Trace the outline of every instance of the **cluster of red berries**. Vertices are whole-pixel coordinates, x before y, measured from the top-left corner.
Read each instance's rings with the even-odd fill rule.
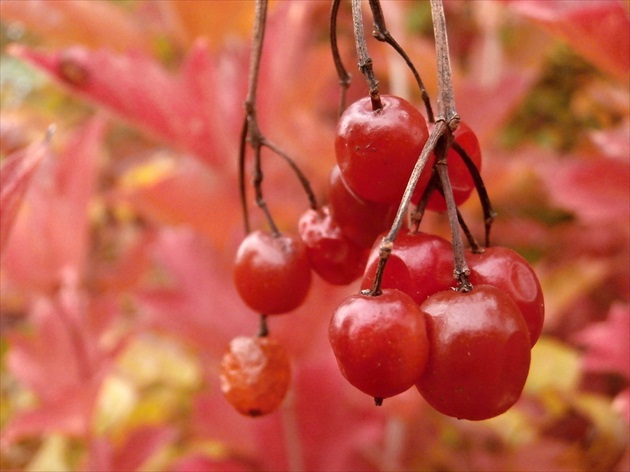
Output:
[[[340,117],[335,144],[337,163],[330,175],[326,206],[308,209],[299,220],[297,235],[253,230],[241,243],[235,260],[234,281],[238,292],[247,305],[259,314],[272,315],[290,312],[302,304],[309,290],[313,271],[331,284],[346,285],[361,277],[361,293],[350,296],[336,310],[329,326],[329,339],[342,374],[354,386],[374,398],[377,404],[414,386],[434,408],[447,415],[474,420],[486,419],[508,410],[519,397],[529,372],[530,350],[541,333],[544,311],[541,287],[531,266],[514,251],[497,246],[465,253],[469,271],[464,276],[469,283],[464,289],[453,275],[453,246],[441,237],[416,231],[401,232],[396,238],[385,265],[377,276],[378,267],[382,262],[380,238],[391,225],[413,169],[430,133],[424,117],[413,105],[397,96],[382,95],[377,109],[369,97],[351,104]],[[223,363],[222,385],[225,394],[239,411],[256,416],[276,408],[288,388],[289,365],[280,346],[262,336],[233,343]],[[454,146],[447,152],[448,174],[456,206],[465,202],[476,186],[469,166],[481,167],[481,154],[475,133],[463,122],[454,133]],[[432,153],[417,182],[411,201],[428,209],[445,211],[446,203],[437,179],[436,158]]]
[[[374,398],[378,405],[385,398],[399,394],[415,386],[428,403],[442,413],[459,418],[482,420],[501,414],[511,407],[519,397],[528,375],[532,347],[541,333],[544,311],[541,286],[531,266],[514,251],[499,247],[466,251],[467,271],[454,277],[451,242],[437,236],[415,231],[398,234],[381,274],[376,273],[383,262],[380,240],[376,243],[369,256],[361,285],[362,292],[346,299],[333,314],[329,329],[329,338],[341,372],[351,384]],[[398,98],[384,96],[382,109],[371,109],[369,99],[355,103],[342,115],[338,129],[336,150],[342,178],[360,196],[383,202],[396,201],[400,198],[426,139],[427,127],[422,116],[409,104]],[[455,145],[447,152],[448,174],[456,206],[464,203],[476,186],[469,168],[471,161],[478,171],[482,163],[479,144],[472,130],[461,123],[454,135]],[[427,190],[436,166],[435,157],[431,156],[416,185],[412,201],[423,201],[428,209],[446,210],[446,201],[439,192]],[[405,169],[397,176],[392,169]],[[467,283],[461,284],[462,275]]]

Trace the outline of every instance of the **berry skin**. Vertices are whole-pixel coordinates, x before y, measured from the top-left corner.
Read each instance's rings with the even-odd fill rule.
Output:
[[[335,144],[337,161],[343,177],[349,188],[361,198],[365,200],[397,204],[401,198],[412,170],[428,138],[428,132],[425,119],[418,109],[404,99],[389,95],[381,95],[383,107],[373,111],[371,99],[366,97],[351,104],[343,113],[338,123]],[[426,172],[426,181],[430,176],[430,172]]]
[[[446,415],[462,419],[483,420],[496,416],[506,411],[518,400],[528,375],[530,360],[530,343],[528,329],[519,310],[511,298],[498,289],[488,285],[478,285],[472,291],[465,293],[451,290],[435,293],[421,305],[421,309],[427,316],[427,325],[431,349],[425,371],[416,386],[430,406]]]
[[[425,233],[405,233],[401,232],[394,242],[394,246],[383,272],[381,288],[395,288],[404,292],[413,298],[416,303],[422,304],[427,297],[439,291],[446,290],[454,286],[452,246],[448,241],[438,236]],[[379,252],[380,238],[378,238],[369,256],[360,289],[368,289],[372,288],[379,260]]]
[[[448,152],[447,157],[448,173],[452,188],[456,204],[461,205],[469,198],[475,186],[474,181],[463,159],[455,149],[451,148]],[[455,142],[459,144],[466,152],[474,163],[476,168],[480,171],[481,167],[482,158],[480,145],[474,132],[464,122],[460,122],[459,126],[454,133]],[[446,203],[443,196],[437,191],[432,193],[427,204],[427,208],[436,211],[446,211]],[[418,185],[412,198],[413,202],[417,203],[420,199],[425,186]]]
[[[337,223],[346,237],[352,242],[363,248],[370,248],[374,242],[376,236],[388,228],[393,222],[397,207],[389,204],[365,201],[352,192],[344,181],[338,166],[335,166],[330,175],[327,196],[332,217]]]
[[[240,413],[250,416],[261,416],[276,410],[280,405],[286,394],[290,383],[290,364],[288,355],[284,347],[276,341],[268,337],[250,337],[240,336],[233,339],[230,343],[228,351],[222,359],[220,377],[221,390],[226,398]]]
[[[528,326],[532,346],[536,343],[542,331],[544,319],[544,300],[541,285],[533,269],[525,259],[513,250],[503,247],[491,247],[486,249],[484,253],[476,254],[469,252],[466,256],[471,273],[469,279],[473,286],[477,284],[485,284],[495,286],[511,297],[520,310]]]
[[[357,294],[349,297],[336,309],[329,326],[329,339],[342,374],[353,386],[376,399],[382,399],[402,393],[414,385],[420,377],[426,364],[429,346],[427,340],[425,319],[417,304],[408,296],[399,290],[385,289],[379,296]]]
[[[319,210],[308,209],[301,217],[298,224],[299,234],[306,247],[307,253],[312,269],[325,280],[334,285],[346,285],[357,279],[363,272],[366,256],[366,250],[349,241],[344,235],[341,229],[332,218],[328,207],[324,206]]]
[[[261,314],[281,314],[291,311],[301,305],[307,295],[311,282],[311,271],[305,246],[298,237],[284,234],[274,235],[268,232],[258,231],[252,231],[242,242],[237,252],[234,268],[234,280],[237,291],[246,304],[255,311]]]

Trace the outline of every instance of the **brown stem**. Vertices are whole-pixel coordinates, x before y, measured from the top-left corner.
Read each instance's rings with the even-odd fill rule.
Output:
[[[461,157],[474,181],[477,193],[481,203],[484,217],[485,235],[485,247],[490,247],[490,230],[497,215],[493,208],[485,185],[477,168],[469,155],[457,142],[453,142],[452,146]]]
[[[241,131],[239,143],[238,166],[238,171],[239,193],[244,224],[244,229],[246,235],[251,231],[251,226],[247,201],[247,194],[245,180],[245,166],[246,150],[248,130],[248,116],[246,115],[244,119]]]
[[[459,123],[460,118],[456,111],[450,62],[447,32],[442,0],[430,0],[433,23],[436,48],[436,52],[438,76],[438,98],[437,102],[438,110],[438,115],[437,120],[444,120],[448,125],[451,131],[455,131]]]
[[[267,322],[267,315],[262,314],[261,313],[260,318],[259,330],[257,334],[258,337],[267,337],[269,334],[269,330]]]
[[[346,106],[346,92],[350,85],[351,77],[344,66],[339,51],[337,41],[337,20],[340,0],[333,0],[330,15],[330,25],[329,36],[333,59],[339,81],[340,87],[339,116],[341,115]]]
[[[419,227],[425,212],[430,196],[439,186],[439,177],[434,170],[430,179],[418,203],[411,213],[410,218],[410,232],[415,233],[419,232]]]
[[[358,66],[361,73],[363,74],[367,81],[373,110],[378,110],[382,109],[382,104],[379,91],[378,82],[374,74],[372,60],[369,56],[364,32],[361,5],[361,0],[352,0],[353,29],[358,58]]]
[[[413,169],[403,195],[396,215],[389,232],[383,239],[379,247],[379,259],[373,285],[370,291],[370,295],[379,295],[381,291],[382,276],[385,265],[393,247],[393,243],[399,232],[407,213],[410,201],[420,176],[431,153],[435,148],[438,141],[446,131],[447,127],[444,121],[438,121],[432,131]]]
[[[271,150],[285,161],[293,171],[300,182],[309,201],[310,208],[317,209],[318,207],[317,199],[310,183],[303,171],[298,167],[294,160],[283,151],[276,145],[268,140],[263,136],[260,143]]]
[[[470,272],[465,259],[463,242],[461,234],[457,208],[448,174],[447,161],[446,157],[453,138],[452,133],[448,132],[438,143],[436,147],[436,166],[439,176],[446,203],[452,243],[454,259],[454,270],[453,275],[459,281],[458,290],[465,292],[469,291],[473,288],[468,279]]]
[[[246,200],[244,163],[246,151],[245,143],[248,142],[253,151],[254,157],[253,183],[257,205],[263,212],[274,235],[280,235],[279,230],[273,219],[268,207],[264,199],[262,188],[263,176],[261,160],[261,151],[263,147],[267,147],[286,161],[295,173],[307,194],[311,208],[318,208],[314,193],[306,177],[293,160],[277,146],[266,139],[259,129],[256,110],[258,80],[265,32],[268,0],[257,0],[256,4],[254,28],[247,97],[244,104],[246,115],[242,130],[239,154],[239,174],[240,192],[245,223],[246,232],[250,231],[249,215]]]
[[[429,95],[417,70],[411,60],[402,48],[392,36],[386,26],[384,15],[379,0],[369,0],[369,4],[373,15],[374,27],[373,36],[379,41],[389,44],[403,59],[411,71],[421,92],[421,98],[425,106],[428,121],[432,123],[435,121]]]

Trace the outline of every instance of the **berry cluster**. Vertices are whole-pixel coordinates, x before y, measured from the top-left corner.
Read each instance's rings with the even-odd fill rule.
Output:
[[[480,146],[473,130],[456,115],[446,80],[441,86],[440,115],[436,121],[418,74],[413,70],[423,95],[429,123],[413,104],[397,96],[380,94],[359,31],[356,35],[362,73],[367,77],[370,95],[342,109],[337,126],[335,141],[336,164],[331,171],[324,205],[319,205],[306,178],[294,162],[260,133],[255,112],[255,77],[251,80],[240,152],[240,180],[246,236],[238,249],[234,266],[234,284],[243,301],[262,318],[258,336],[234,338],[223,360],[220,383],[227,399],[243,414],[257,416],[277,409],[288,389],[290,370],[285,348],[268,336],[267,317],[291,312],[305,302],[314,273],[332,285],[347,285],[360,278],[361,292],[347,297],[335,311],[329,325],[329,340],[342,375],[355,387],[374,398],[376,405],[415,386],[430,406],[449,416],[480,421],[503,413],[518,400],[528,375],[532,348],[542,331],[544,304],[540,283],[528,262],[509,248],[490,246],[489,235],[494,214],[480,174],[482,160]],[[299,219],[295,235],[279,231],[262,196],[260,149],[265,146],[287,161],[307,192],[311,206]],[[244,164],[246,140],[254,150],[253,182],[258,206],[266,216],[270,230],[250,230],[244,187]],[[475,189],[481,201],[486,228],[484,248],[470,232],[458,207],[468,200]],[[419,230],[425,210],[447,212],[452,241]],[[400,50],[385,28],[378,1],[371,0],[377,38]],[[353,0],[354,26],[360,26],[360,2]],[[346,74],[333,46],[336,65],[343,85]],[[436,45],[447,41],[436,34]],[[469,248],[465,249],[461,233],[465,234]],[[406,218],[409,227],[400,231]]]
[[[544,311],[541,287],[531,266],[514,251],[500,247],[481,248],[476,244],[466,254],[468,265],[464,272],[453,275],[454,250],[450,242],[438,236],[412,230],[399,233],[384,259],[382,238],[378,238],[368,257],[361,284],[362,292],[346,299],[333,314],[329,329],[329,338],[341,372],[351,384],[381,403],[383,399],[403,392],[415,385],[427,402],[442,413],[460,418],[479,420],[495,416],[509,409],[519,397],[528,374],[531,348],[541,334]],[[385,203],[400,199],[427,135],[424,117],[401,98],[382,96],[383,108],[371,110],[369,98],[351,105],[342,116],[338,127],[336,148],[341,177],[350,190],[368,200],[374,190],[374,202]],[[469,168],[471,161],[478,170],[482,160],[478,142],[469,126],[461,125],[454,134],[454,145],[447,151],[448,175],[456,205],[464,203],[476,186]],[[415,188],[414,197],[428,209],[443,210],[448,206],[443,196],[431,182],[437,173],[435,156],[430,156]],[[389,179],[388,167],[396,169],[404,168],[408,177]],[[420,136],[420,145],[414,138]]]

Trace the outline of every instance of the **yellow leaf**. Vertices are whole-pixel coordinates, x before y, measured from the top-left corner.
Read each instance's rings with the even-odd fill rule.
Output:
[[[41,446],[31,461],[25,468],[25,472],[65,472],[71,469],[66,459],[66,455],[68,447],[68,441],[64,436],[58,435],[51,435],[45,438]]]
[[[580,364],[578,351],[568,345],[556,340],[542,336],[532,350],[532,358],[529,376],[525,388],[525,392],[531,395],[538,396],[555,392],[564,393],[576,390],[580,379]]]

